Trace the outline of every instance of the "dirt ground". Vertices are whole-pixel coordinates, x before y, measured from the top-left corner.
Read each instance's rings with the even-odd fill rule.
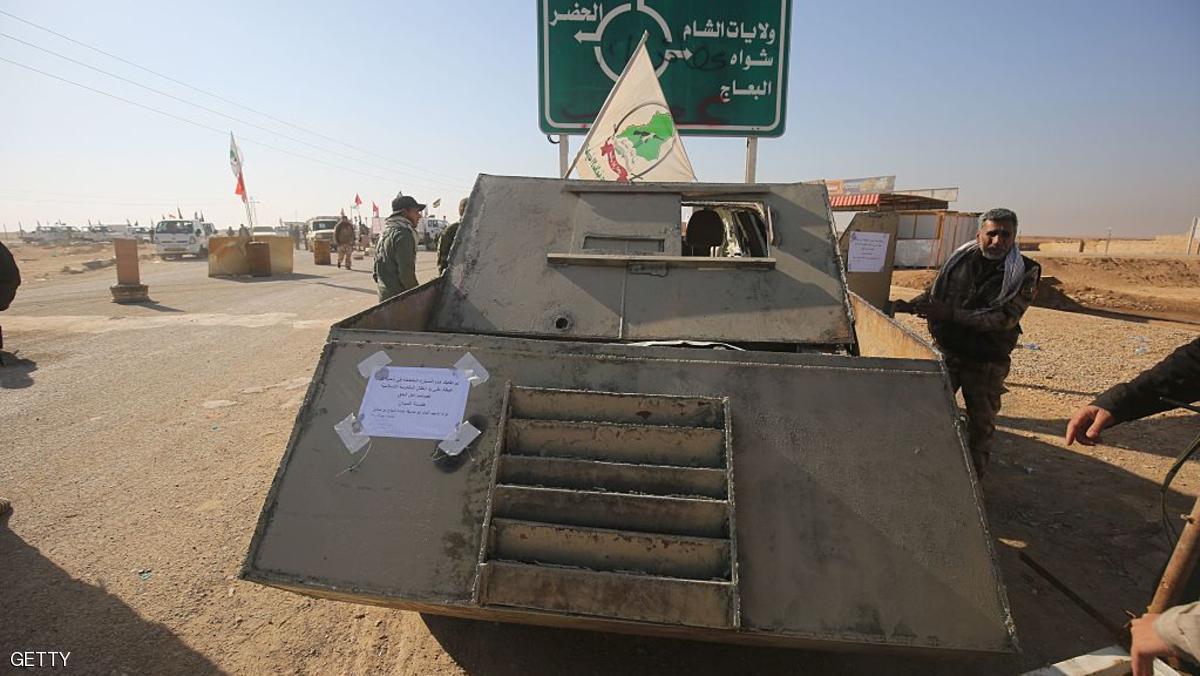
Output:
[[[32,285],[45,283],[58,276],[80,274],[110,267],[116,262],[113,256],[113,246],[109,243],[74,243],[67,245],[41,245],[18,242],[5,242],[16,260],[21,271],[23,284]],[[145,261],[152,262],[156,261],[152,246],[142,243],[140,247],[141,251],[140,257]]]
[[[1200,324],[1200,257],[1164,256],[1114,256],[1026,253],[1042,264],[1042,283],[1035,301],[1035,305],[1076,312],[1107,314],[1111,316],[1131,315],[1135,318],[1146,317]],[[936,273],[932,270],[896,270],[893,279],[893,285],[915,289],[924,289],[931,283]]]
[[[1024,654],[1014,657],[929,660],[761,649],[457,620],[312,599],[236,580],[250,537],[331,323],[375,302],[366,260],[352,272],[316,266],[300,255],[295,276],[273,280],[208,280],[201,261],[144,264],[143,276],[156,302],[148,306],[114,306],[106,296],[112,270],[58,275],[64,255],[99,256],[104,252],[72,252],[39,258],[46,281],[23,288],[11,310],[0,316],[7,347],[18,355],[0,370],[0,494],[13,500],[15,512],[0,523],[0,658],[15,650],[71,650],[77,673],[135,673],[573,674],[936,674],[1012,674],[1111,644],[1113,639],[1067,599],[1027,568],[1010,545],[1019,545],[1117,623],[1145,607],[1169,550],[1159,524],[1158,486],[1175,455],[1200,432],[1200,416],[1172,413],[1116,427],[1099,447],[1065,447],[1061,440],[1065,418],[1098,391],[1137,374],[1200,332],[1195,325],[1118,315],[1030,308],[1004,401],[994,462],[981,484],[992,536],[1000,541],[1000,565]],[[1169,512],[1184,513],[1200,490],[1200,469],[1189,463],[1169,493]],[[419,254],[420,279],[434,275],[432,253]],[[895,287],[893,297],[912,296],[916,290]]]

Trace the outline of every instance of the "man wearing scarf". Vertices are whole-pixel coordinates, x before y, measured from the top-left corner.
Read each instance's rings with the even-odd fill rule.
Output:
[[[1040,265],[1020,254],[1016,242],[1018,219],[1013,211],[998,207],[982,214],[976,239],[957,249],[942,267],[930,288],[910,302],[896,301],[895,311],[915,314],[926,319],[937,348],[943,353],[954,393],[962,390],[966,411],[969,446],[977,473],[981,476],[990,456],[990,443],[1011,363],[1010,356],[1021,333],[1020,320],[1032,301],[1040,278]]]

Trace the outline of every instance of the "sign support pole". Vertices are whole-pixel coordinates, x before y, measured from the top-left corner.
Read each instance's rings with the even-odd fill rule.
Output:
[[[559,165],[559,174],[560,178],[567,178],[568,165],[570,161],[569,156],[569,136],[566,134],[558,134]]]
[[[752,183],[756,182],[756,168],[758,139],[756,136],[747,137],[746,150],[745,179],[744,183]]]

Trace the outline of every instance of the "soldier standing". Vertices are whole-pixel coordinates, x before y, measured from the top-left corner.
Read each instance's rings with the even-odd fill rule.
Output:
[[[459,204],[459,220],[448,226],[444,232],[439,236],[437,251],[437,263],[440,274],[444,272],[448,264],[450,251],[455,237],[460,225],[468,203],[468,198],[463,198]]]
[[[355,227],[345,215],[343,214],[335,227],[334,236],[334,242],[337,247],[338,258],[337,261],[338,268],[342,267],[343,260],[345,262],[345,269],[351,269],[351,261],[353,248],[355,240]]]
[[[976,239],[957,249],[942,267],[930,288],[910,302],[896,301],[895,311],[912,313],[927,319],[929,330],[938,348],[944,355],[953,391],[962,390],[966,408],[969,446],[977,472],[981,476],[989,458],[990,443],[1011,363],[1010,355],[1021,333],[1020,320],[1033,299],[1040,276],[1040,266],[1034,261],[1021,255],[1016,244],[1017,215],[1009,209],[997,208],[982,214]]]
[[[378,286],[380,301],[385,300],[417,285],[416,270],[416,235],[415,228],[425,207],[410,196],[400,193],[392,201],[392,214],[385,220],[384,229],[377,243],[374,260],[374,278]]]

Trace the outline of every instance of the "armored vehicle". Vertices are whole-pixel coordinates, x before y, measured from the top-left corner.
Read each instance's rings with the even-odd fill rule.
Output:
[[[1017,640],[942,361],[933,349],[845,289],[824,186],[799,184],[624,184],[482,175],[477,179],[445,274],[333,326],[261,515],[244,566],[242,578],[308,595],[470,618],[710,640],[838,650],[1011,652]]]

